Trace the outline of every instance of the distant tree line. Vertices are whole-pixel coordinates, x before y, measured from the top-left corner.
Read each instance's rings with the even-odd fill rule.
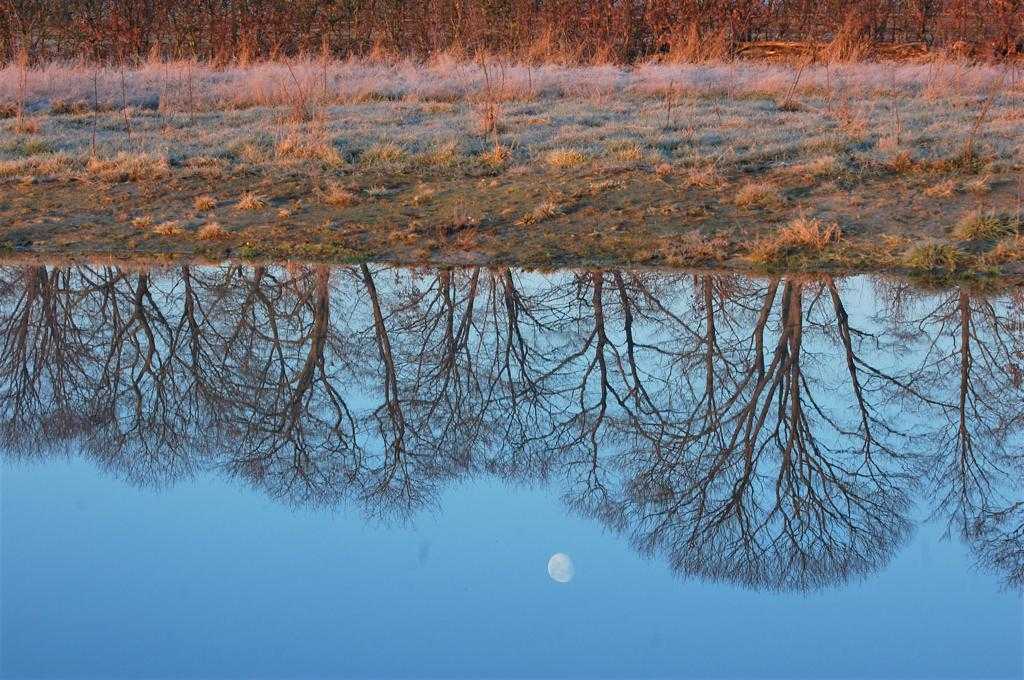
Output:
[[[152,56],[232,62],[302,54],[365,55],[370,53],[422,57],[444,51],[473,55],[481,51],[537,61],[624,63],[666,54],[685,60],[728,56],[750,41],[830,42],[839,40],[868,45],[916,43],[989,59],[1024,52],[1024,0],[0,0],[0,60],[84,59],[93,61],[136,60]]]

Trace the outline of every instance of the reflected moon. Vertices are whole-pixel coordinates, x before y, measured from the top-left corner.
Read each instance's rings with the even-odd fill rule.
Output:
[[[549,560],[547,567],[550,578],[559,583],[568,583],[573,579],[575,571],[573,563],[571,559],[567,554],[561,553],[555,553]]]

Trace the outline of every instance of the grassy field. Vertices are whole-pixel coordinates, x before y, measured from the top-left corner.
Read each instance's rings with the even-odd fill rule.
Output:
[[[1024,273],[1024,233],[1021,229],[1024,155],[1024,78],[1017,68],[947,63],[788,67],[747,63],[613,67],[541,67],[436,60],[427,64],[317,61],[260,64],[222,70],[191,63],[155,63],[127,71],[55,65],[33,71],[8,66],[0,78],[0,248],[37,253],[390,260],[407,263],[511,263],[541,267],[612,264],[788,269],[901,270],[954,275]]]

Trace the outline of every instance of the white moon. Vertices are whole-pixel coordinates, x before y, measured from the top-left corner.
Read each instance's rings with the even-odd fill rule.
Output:
[[[573,563],[571,559],[567,554],[561,553],[555,553],[549,560],[547,567],[550,578],[559,583],[569,583],[573,578],[575,572]]]

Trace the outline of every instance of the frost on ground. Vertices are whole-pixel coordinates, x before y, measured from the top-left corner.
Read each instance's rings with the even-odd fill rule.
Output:
[[[313,240],[355,228],[389,232],[374,239],[362,237],[356,250],[367,255],[437,259],[436,246],[481,253],[488,236],[534,238],[539,225],[552,234],[540,252],[564,250],[566,238],[591,237],[590,249],[555,253],[557,259],[600,257],[635,236],[628,257],[687,261],[691,253],[738,252],[800,218],[839,224],[846,240],[892,238],[950,240],[952,226],[969,211],[987,211],[1010,224],[1019,213],[1024,146],[1024,78],[1015,66],[970,66],[952,63],[819,66],[801,69],[759,64],[535,67],[436,60],[429,63],[295,62],[222,69],[187,63],[157,63],[126,71],[55,65],[22,73],[14,66],[0,72],[0,154],[1,210],[8,242],[50,243],[103,221],[152,217],[157,225],[173,219],[181,228],[120,242],[119,248],[161,248],[187,240],[214,219],[224,233],[216,247],[240,247],[234,240],[267,253],[289,233]],[[273,231],[252,231],[266,214],[273,215]],[[236,207],[253,194],[261,198],[253,210]],[[194,205],[199,197],[212,204],[199,215]],[[730,244],[692,249],[697,241]],[[43,198],[64,195],[59,206]],[[107,208],[89,207],[103,196]],[[666,238],[686,241],[664,247]]]

